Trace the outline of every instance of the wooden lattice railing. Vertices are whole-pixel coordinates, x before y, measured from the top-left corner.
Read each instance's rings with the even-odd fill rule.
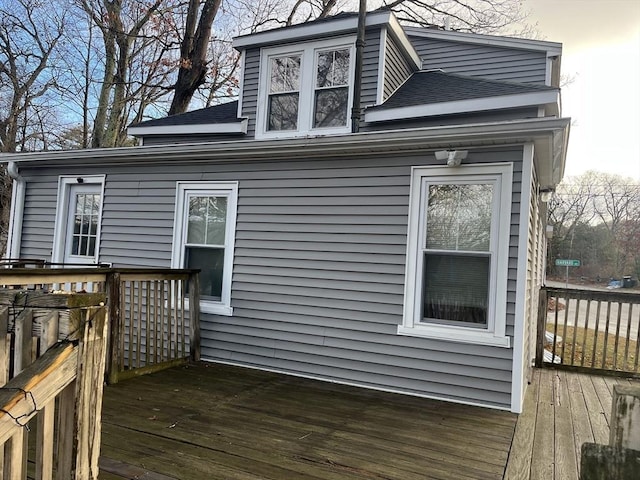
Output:
[[[199,360],[200,348],[198,270],[122,268],[37,268],[43,266],[32,262],[32,268],[23,268],[26,261],[12,260],[13,268],[0,269],[0,287],[25,290],[24,296],[14,301],[23,306],[33,306],[36,292],[90,292],[106,295],[105,302],[109,309],[111,326],[106,369],[109,382],[114,383],[123,378],[150,372],[192,360]]]

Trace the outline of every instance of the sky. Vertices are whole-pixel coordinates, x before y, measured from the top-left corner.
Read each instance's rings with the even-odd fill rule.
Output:
[[[540,39],[562,43],[561,73],[572,80],[562,88],[562,116],[572,118],[572,122],[565,175],[578,175],[590,169],[640,179],[640,0],[525,0],[525,6],[530,12],[529,23],[537,23]]]

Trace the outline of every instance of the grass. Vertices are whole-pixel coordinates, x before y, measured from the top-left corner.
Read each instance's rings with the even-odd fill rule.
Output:
[[[563,342],[556,345],[555,354],[562,357],[562,364],[631,372],[637,371],[636,362],[637,342],[629,338],[628,349],[626,345],[627,339],[621,336],[618,341],[617,354],[614,355],[616,336],[610,333],[607,338],[606,355],[604,350],[605,342],[605,333],[578,327],[575,333],[576,337],[574,342],[574,326],[567,326],[565,331],[563,325],[558,324],[557,336],[563,337]],[[554,323],[547,323],[547,331],[553,333],[554,329]],[[551,352],[553,346],[549,345],[545,348]],[[625,349],[627,353],[625,366]]]

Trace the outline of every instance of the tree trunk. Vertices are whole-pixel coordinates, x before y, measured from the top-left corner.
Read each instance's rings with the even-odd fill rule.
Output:
[[[107,123],[107,117],[109,109],[109,103],[111,96],[111,92],[114,80],[114,73],[116,65],[116,52],[114,35],[103,29],[105,49],[105,71],[99,97],[93,129],[91,143],[92,148],[99,148],[104,146],[104,140],[105,130]]]
[[[200,0],[191,0],[189,4],[185,33],[181,46],[181,58],[177,81],[174,87],[174,95],[168,115],[183,113],[188,109],[190,101],[196,91],[205,81],[208,69],[207,64],[207,50],[211,35],[213,21],[221,4],[221,0],[205,0],[202,9],[196,28],[196,22],[200,5]]]

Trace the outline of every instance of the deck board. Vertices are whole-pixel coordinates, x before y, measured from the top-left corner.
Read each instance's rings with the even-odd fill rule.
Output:
[[[113,467],[100,473],[100,480],[174,478],[182,480],[220,479],[239,480],[420,480],[425,479],[448,480],[529,480],[536,479],[577,480],[581,445],[585,442],[607,443],[613,386],[639,382],[622,378],[593,376],[552,369],[534,369],[520,417],[506,412],[358,388],[230,366],[199,363],[128,380],[105,389],[102,456]]]
[[[611,409],[613,387],[617,384],[638,384],[638,380],[633,380],[617,377],[603,377],[571,372],[565,370],[545,368],[534,370],[531,384],[526,394],[524,410],[518,420],[509,459],[504,476],[505,480],[531,480],[540,478],[562,480],[578,480],[581,449],[582,444],[586,442],[607,444],[608,440],[608,421]]]
[[[517,416],[506,412],[370,390],[234,367],[204,363],[186,367],[180,367],[127,381],[105,388],[103,423],[103,456],[128,464],[185,480],[216,479],[246,479],[357,480],[490,479],[502,479]]]
[[[566,379],[566,372],[562,371],[557,371],[554,384],[556,405],[554,413],[555,417],[555,431],[554,450],[555,454],[554,473],[555,480],[564,480],[578,477],[578,469],[579,459],[576,449],[570,448],[559,448],[555,445],[573,445],[574,441],[574,426],[571,416],[571,404],[569,392]]]

